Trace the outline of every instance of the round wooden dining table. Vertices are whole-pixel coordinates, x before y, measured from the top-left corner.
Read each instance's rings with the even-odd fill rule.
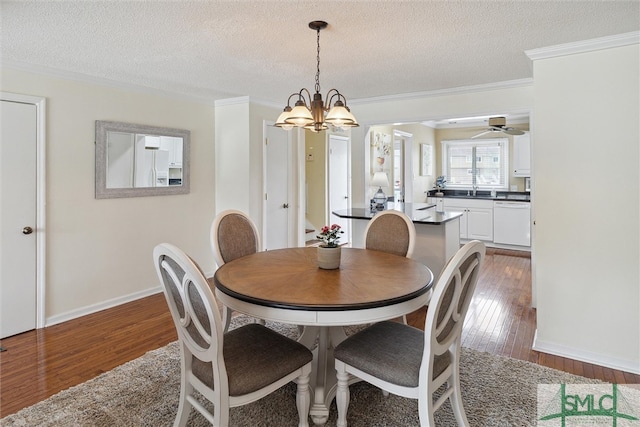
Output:
[[[335,270],[324,270],[317,267],[317,247],[282,249],[260,252],[239,258],[223,265],[216,272],[214,278],[216,296],[220,302],[233,310],[261,319],[304,326],[298,341],[314,351],[313,371],[311,380],[313,399],[310,414],[314,423],[320,426],[327,421],[331,401],[335,395],[336,387],[333,348],[347,337],[343,326],[365,324],[397,318],[414,311],[428,304],[434,275],[427,266],[411,259],[378,251],[342,247],[340,268]]]

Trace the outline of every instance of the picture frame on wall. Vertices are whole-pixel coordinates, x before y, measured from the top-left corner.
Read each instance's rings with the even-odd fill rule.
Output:
[[[429,144],[420,144],[420,161],[421,159],[420,168],[420,176],[429,176],[433,175],[433,146]]]
[[[381,171],[389,171],[391,167],[391,153],[392,149],[391,140],[391,135],[380,132],[374,132],[371,136],[371,174]]]

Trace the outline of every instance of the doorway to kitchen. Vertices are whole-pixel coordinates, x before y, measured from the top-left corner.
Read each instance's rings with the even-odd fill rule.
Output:
[[[411,203],[413,200],[413,169],[412,165],[413,153],[413,134],[397,130],[394,130],[393,149],[393,200],[397,203]]]

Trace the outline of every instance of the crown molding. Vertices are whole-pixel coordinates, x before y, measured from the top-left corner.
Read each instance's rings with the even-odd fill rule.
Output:
[[[466,86],[428,91],[400,94],[349,100],[349,105],[361,104],[385,101],[405,101],[410,99],[434,97],[466,93],[515,88],[533,85],[533,78],[525,78],[521,79],[477,85]]]
[[[248,96],[241,96],[239,97],[227,98],[215,100],[214,103],[215,107],[219,107],[235,105],[242,104],[248,104],[259,105],[267,107],[272,108],[282,109],[282,106],[275,103],[255,98]]]
[[[524,51],[525,53],[532,61],[557,57],[600,50],[626,46],[634,44],[640,44],[640,31],[636,31],[622,34],[575,42]]]
[[[79,73],[42,66],[13,61],[4,60],[0,62],[0,67],[13,69],[47,76],[57,78],[83,83],[90,84],[151,95],[162,96],[174,99],[198,103],[213,106],[213,100],[209,98],[187,95],[183,93],[170,91],[141,85],[123,82],[101,77],[91,76]]]
[[[242,96],[240,97],[228,98],[215,100],[214,102],[214,106],[217,107],[230,106],[234,105],[247,104],[251,101],[249,96]]]

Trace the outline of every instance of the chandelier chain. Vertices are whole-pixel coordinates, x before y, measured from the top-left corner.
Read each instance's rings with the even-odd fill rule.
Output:
[[[316,80],[315,87],[316,93],[320,93],[320,83],[319,79],[320,71],[320,29],[317,29],[317,65]]]

